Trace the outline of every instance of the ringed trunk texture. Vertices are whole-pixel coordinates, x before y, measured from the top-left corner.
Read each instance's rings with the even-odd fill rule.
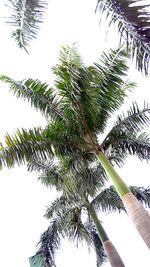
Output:
[[[104,242],[103,245],[106,255],[112,267],[125,267],[125,266],[120,257],[116,249],[113,245],[111,241],[109,240],[108,240]]]
[[[139,202],[132,193],[127,193],[122,199],[127,212],[129,216],[135,225],[139,233],[145,242],[149,249],[150,249],[150,217],[149,213],[145,210],[141,203],[139,203]]]

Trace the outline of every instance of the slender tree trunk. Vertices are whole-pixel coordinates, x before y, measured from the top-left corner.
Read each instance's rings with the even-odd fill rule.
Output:
[[[102,225],[99,220],[95,211],[95,210],[92,205],[88,202],[87,208],[92,219],[98,232],[99,237],[102,243],[107,257],[112,267],[125,267],[125,266],[121,258],[116,249],[112,243],[109,239]]]
[[[142,238],[145,242],[149,249],[150,249],[150,216],[148,213],[131,192],[128,187],[121,178],[116,172],[113,167],[105,156],[103,152],[98,152],[97,157],[99,160],[101,164],[111,179],[114,185],[119,196],[121,197],[124,204],[126,210],[129,216],[133,222]]]

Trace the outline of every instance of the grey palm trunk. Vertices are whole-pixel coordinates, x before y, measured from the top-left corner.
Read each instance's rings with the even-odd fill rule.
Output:
[[[112,181],[118,194],[121,198],[124,204],[126,210],[129,216],[136,227],[136,228],[144,241],[149,249],[150,249],[150,216],[149,214],[139,202],[131,192],[127,185],[125,183],[117,173],[111,164],[102,151],[98,152],[97,153],[97,157],[103,167]]]
[[[98,218],[94,208],[88,201],[87,206],[87,208],[90,215],[94,223],[98,233],[100,239],[103,245],[107,258],[110,263],[112,267],[125,267],[125,266],[118,252],[113,244],[109,239],[109,238],[104,229]]]

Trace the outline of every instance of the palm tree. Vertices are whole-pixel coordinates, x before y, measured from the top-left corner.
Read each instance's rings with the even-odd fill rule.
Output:
[[[14,28],[14,30],[11,35],[15,40],[17,44],[20,48],[24,48],[27,52],[27,47],[32,39],[36,37],[38,32],[40,28],[40,24],[42,23],[44,18],[44,14],[47,8],[47,1],[43,0],[14,0],[7,0],[8,5],[12,13],[13,14],[9,17],[8,21]]]
[[[126,96],[127,90],[132,88],[134,84],[129,82],[125,82],[125,78],[128,68],[126,62],[127,56],[124,50],[112,50],[108,55],[102,54],[101,64],[97,63],[92,66],[86,67],[83,63],[75,48],[63,47],[60,56],[60,62],[52,70],[56,77],[53,89],[47,83],[42,83],[38,80],[29,79],[21,82],[17,82],[5,76],[1,76],[0,79],[10,84],[11,90],[19,97],[28,99],[34,107],[40,110],[46,116],[48,121],[47,125],[44,129],[38,128],[17,130],[15,136],[6,135],[5,141],[6,145],[1,145],[0,158],[0,165],[10,167],[17,163],[20,164],[30,161],[32,157],[47,159],[54,156],[63,157],[71,156],[79,159],[88,158],[93,160],[97,159],[101,164],[113,183],[119,195],[122,199],[127,212],[133,221],[136,227],[146,244],[150,249],[150,218],[148,214],[133,195],[128,187],[115,170],[112,164],[124,162],[125,158],[129,155],[134,155],[141,159],[150,159],[150,141],[148,136],[143,132],[143,128],[149,124],[149,119],[148,114],[150,111],[148,104],[144,104],[144,107],[140,109],[135,102],[126,114],[119,115],[111,130],[105,136],[104,140],[100,142],[101,135],[106,129],[108,121],[120,107],[124,102]],[[108,154],[111,162],[107,158]]]
[[[130,50],[131,57],[136,60],[136,66],[138,70],[145,72],[145,74],[148,74],[148,69],[150,57],[150,22],[149,18],[150,12],[150,4],[145,1],[136,0],[138,1],[128,0],[124,1],[118,0],[97,0],[97,8],[100,12],[102,18],[103,13],[106,14],[106,18],[109,19],[109,27],[112,22],[117,26],[120,36],[120,40],[126,43],[128,51]]]
[[[38,245],[38,249],[35,255],[31,257],[31,261],[39,266],[55,266],[55,253],[60,247],[61,235],[64,239],[65,236],[72,239],[77,239],[77,241],[85,240],[88,246],[94,245],[97,257],[97,266],[101,266],[106,259],[105,252],[112,267],[113,266],[124,266],[124,265],[117,251],[109,239],[107,234],[98,218],[97,213],[99,211],[124,211],[124,207],[121,200],[117,194],[113,186],[104,189],[106,178],[100,165],[90,166],[85,160],[83,163],[81,168],[77,170],[72,169],[72,159],[71,161],[67,158],[66,162],[61,163],[55,160],[53,161],[46,162],[42,160],[34,159],[28,167],[31,171],[36,170],[38,172],[42,170],[42,172],[39,176],[39,180],[48,187],[56,187],[57,191],[61,192],[61,196],[54,201],[47,209],[45,216],[51,220],[48,229],[42,234]],[[149,207],[150,207],[150,190],[136,187],[131,187],[131,189],[138,199]],[[88,219],[83,221],[83,214],[86,214]]]

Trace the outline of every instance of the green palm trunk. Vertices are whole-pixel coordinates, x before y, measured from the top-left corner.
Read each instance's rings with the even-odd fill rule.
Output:
[[[100,238],[104,248],[105,252],[110,263],[112,267],[125,267],[125,266],[121,258],[116,249],[112,243],[109,239],[103,227],[98,218],[94,208],[90,203],[88,203],[87,208],[90,215],[93,221],[98,232],[99,238]]]
[[[111,164],[105,156],[103,152],[98,152],[97,157],[103,167],[112,181],[116,189],[123,202],[128,214],[136,227],[138,231],[148,247],[150,250],[150,217],[148,213],[133,195],[128,187],[117,173]]]

